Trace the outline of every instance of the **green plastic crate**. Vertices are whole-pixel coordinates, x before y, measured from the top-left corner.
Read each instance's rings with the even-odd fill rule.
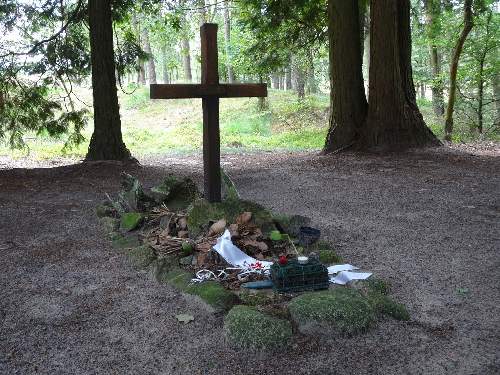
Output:
[[[294,259],[295,260],[289,260],[286,265],[281,265],[278,263],[274,263],[271,267],[271,276],[274,286],[274,290],[285,293],[290,292],[296,292],[314,290],[329,289],[329,280],[327,267],[317,260],[311,258],[308,263],[303,265],[298,263],[298,261]]]

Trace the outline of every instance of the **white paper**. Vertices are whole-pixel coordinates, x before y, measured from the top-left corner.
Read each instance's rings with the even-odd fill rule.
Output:
[[[226,229],[224,233],[217,241],[216,245],[212,248],[230,264],[233,266],[236,266],[246,270],[251,269],[269,269],[273,263],[265,261],[261,261],[251,257],[246,254],[233,244],[231,240],[231,236],[230,231]]]
[[[342,271],[347,271],[358,270],[359,268],[349,264],[342,264],[338,265],[330,266],[328,268],[328,274],[335,274]]]
[[[344,285],[353,280],[364,280],[368,278],[373,274],[371,273],[362,273],[345,271],[341,271],[335,276],[330,277],[330,282],[341,285]]]

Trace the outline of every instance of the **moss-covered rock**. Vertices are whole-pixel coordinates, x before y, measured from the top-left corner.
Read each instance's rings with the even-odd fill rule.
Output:
[[[191,273],[179,268],[173,268],[169,271],[163,275],[163,280],[170,285],[179,290],[186,292],[193,277]]]
[[[118,232],[113,232],[109,234],[112,241],[113,246],[120,249],[123,249],[136,247],[141,245],[141,243],[137,235],[124,235]]]
[[[224,319],[224,328],[226,336],[232,345],[243,348],[258,349],[273,349],[285,347],[289,345],[292,334],[292,328],[290,322],[286,320],[276,318],[260,312],[252,307],[239,305],[232,308]]]
[[[121,216],[120,223],[120,230],[125,231],[131,231],[135,229],[139,226],[143,219],[143,215],[139,213],[135,212],[128,212],[130,213],[125,213]]]
[[[405,306],[405,305],[396,302],[389,296],[390,286],[386,281],[375,278],[369,278],[371,279],[363,280],[353,285],[364,294],[378,315],[386,315],[398,320],[407,321],[411,318]]]
[[[292,318],[298,326],[300,331],[305,334],[333,339],[339,335],[351,335],[365,330],[373,324],[375,320],[375,313],[373,308],[366,297],[356,290],[348,288],[342,288],[340,287],[325,291],[307,293],[297,297],[292,300],[289,305],[289,311]]]
[[[252,212],[252,221],[262,229],[263,233],[268,233],[276,229],[270,212],[262,206],[253,202],[243,200],[229,199],[216,203],[211,203],[203,199],[198,199],[188,208],[188,226],[190,230],[190,235],[195,237],[203,230],[207,228],[209,222],[215,222],[221,219],[225,219],[229,223],[235,222],[237,216],[244,212]]]
[[[242,304],[250,306],[261,306],[269,304],[273,302],[274,300],[273,296],[270,295],[265,292],[257,291],[251,291],[243,290],[238,294]]]
[[[174,211],[186,209],[191,203],[201,196],[201,195],[195,183],[190,178],[180,179],[172,175],[165,178],[160,185],[151,188],[146,194],[151,199],[157,204],[165,204],[169,209]]]
[[[198,296],[204,301],[211,306],[217,310],[227,311],[235,304],[239,301],[238,297],[232,292],[226,289],[220,284],[216,282],[212,281],[208,281],[203,283],[191,285],[187,287],[186,291],[190,294]]]
[[[183,292],[200,297],[205,302],[217,310],[229,310],[235,303],[239,302],[238,297],[232,292],[226,289],[219,283],[212,281],[196,284],[190,284],[193,276],[190,272],[177,268],[172,268],[167,272],[161,272],[158,278],[160,282],[166,283]]]
[[[173,268],[177,267],[178,263],[178,258],[175,256],[167,256],[165,257],[159,257],[151,264],[151,268],[152,274],[155,280],[160,283],[168,283],[168,274]]]
[[[391,317],[397,320],[406,321],[410,321],[410,316],[407,310],[405,305],[400,303],[395,302],[392,298],[384,295],[379,295],[377,296],[370,296],[369,300],[376,312],[381,315],[386,315]]]
[[[156,258],[156,256],[152,248],[148,245],[143,245],[141,246],[135,247],[128,249],[127,254],[131,260],[134,265],[139,268],[146,268],[151,265]]]
[[[342,258],[338,255],[332,250],[321,250],[318,252],[319,258],[319,260],[324,264],[330,265],[328,264],[342,263]]]
[[[110,205],[101,204],[96,207],[96,214],[99,218],[110,217],[114,217],[116,214],[116,210],[112,207],[108,206]]]

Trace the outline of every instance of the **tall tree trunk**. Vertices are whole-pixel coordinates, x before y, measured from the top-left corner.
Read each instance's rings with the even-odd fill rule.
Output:
[[[228,80],[228,83],[234,83],[234,77],[232,65],[231,46],[231,39],[230,35],[231,31],[231,23],[229,7],[230,7],[230,0],[224,0],[224,26],[225,40],[226,60]]]
[[[190,53],[190,49],[189,40],[187,37],[183,37],[181,42],[182,44],[183,67],[184,71],[184,79],[188,82],[192,82],[191,58]]]
[[[363,77],[364,81],[365,93],[368,93],[369,72],[370,66],[370,13],[370,9],[371,8],[367,7],[364,19],[364,35],[363,58]]]
[[[477,112],[478,122],[477,129],[480,134],[484,133],[483,132],[484,124],[484,68],[486,56],[486,50],[482,53],[479,63],[478,91],[478,108]]]
[[[495,109],[496,115],[494,119],[494,127],[499,127],[500,125],[500,74],[496,74],[493,80],[492,85],[493,96],[495,103]]]
[[[340,150],[353,145],[364,122],[367,110],[367,103],[363,86],[361,46],[359,42],[360,38],[359,11],[358,1],[347,1],[329,0],[328,7],[328,31],[329,37],[330,85],[331,90],[330,99],[330,112],[329,129],[324,148],[324,152],[331,152]]]
[[[258,100],[258,110],[261,111],[268,109],[268,105],[267,101],[265,97],[259,97]],[[263,79],[262,75],[259,75],[259,83],[261,84],[263,83]]]
[[[436,45],[435,41],[441,34],[439,17],[441,10],[441,0],[425,0],[424,5],[426,17],[427,38],[429,42],[429,50],[432,79],[432,102],[435,115],[442,117],[444,113],[443,84],[441,76],[441,56]]]
[[[315,94],[319,91],[318,90],[315,74],[314,61],[313,55],[311,50],[309,50],[307,55],[308,61],[307,79],[308,81],[308,92],[311,94]]]
[[[286,90],[291,90],[292,88],[292,71],[291,64],[290,62],[286,68],[285,75],[285,84]]]
[[[296,56],[292,56],[291,60],[292,70],[292,85],[294,89],[297,93],[299,100],[305,98],[305,75],[304,70],[300,61]]]
[[[272,76],[272,88],[278,90],[279,88],[279,74],[277,73],[273,73]]]
[[[366,125],[363,129],[359,148],[382,151],[401,150],[407,148],[441,144],[426,125],[416,103],[416,97],[412,74],[411,61],[410,0],[371,0],[371,54],[369,92],[369,104]]]
[[[453,129],[453,121],[454,107],[456,96],[457,85],[456,80],[460,56],[465,42],[469,33],[472,29],[473,25],[472,4],[472,0],[465,0],[464,9],[464,26],[461,33],[454,50],[450,66],[450,84],[448,98],[448,102],[445,121],[445,140],[451,141]]]
[[[154,57],[152,53],[151,47],[149,39],[149,34],[146,28],[142,26],[141,32],[143,45],[143,49],[149,56],[148,61],[147,59],[148,69],[148,73],[149,83],[152,84],[157,84],[156,69],[155,64]]]
[[[162,64],[162,75],[163,81],[165,84],[169,84],[170,82],[168,71],[167,58],[168,58],[167,53],[167,47],[166,45],[163,41],[161,46]]]
[[[141,85],[145,85],[146,83],[145,72],[145,64],[143,60],[139,58],[138,57],[137,64],[137,83]],[[142,45],[141,40],[141,33],[140,29],[141,29],[139,21],[134,11],[132,14],[132,24],[135,35],[140,45]]]
[[[86,158],[88,160],[120,160],[129,159],[131,155],[124,143],[122,138],[120,117],[116,83],[115,68],[111,6],[111,0],[89,0],[88,7],[89,17],[93,97],[94,106],[94,129]]]

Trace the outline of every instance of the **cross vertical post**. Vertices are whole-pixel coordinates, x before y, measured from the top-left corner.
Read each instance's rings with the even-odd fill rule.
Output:
[[[159,99],[202,98],[203,116],[203,148],[204,170],[204,197],[211,202],[221,202],[220,139],[219,118],[219,98],[263,97],[267,96],[267,85],[247,83],[243,84],[219,84],[217,41],[217,24],[205,24],[200,27],[201,45],[201,84],[152,84],[150,88],[150,99]]]
[[[219,109],[219,97],[212,96],[202,98],[203,117],[203,148],[204,170],[204,184],[205,198],[210,202],[221,202],[221,196],[220,148]],[[202,24],[201,29],[201,83],[208,85],[219,85],[219,80],[218,67],[217,28],[217,24]]]

